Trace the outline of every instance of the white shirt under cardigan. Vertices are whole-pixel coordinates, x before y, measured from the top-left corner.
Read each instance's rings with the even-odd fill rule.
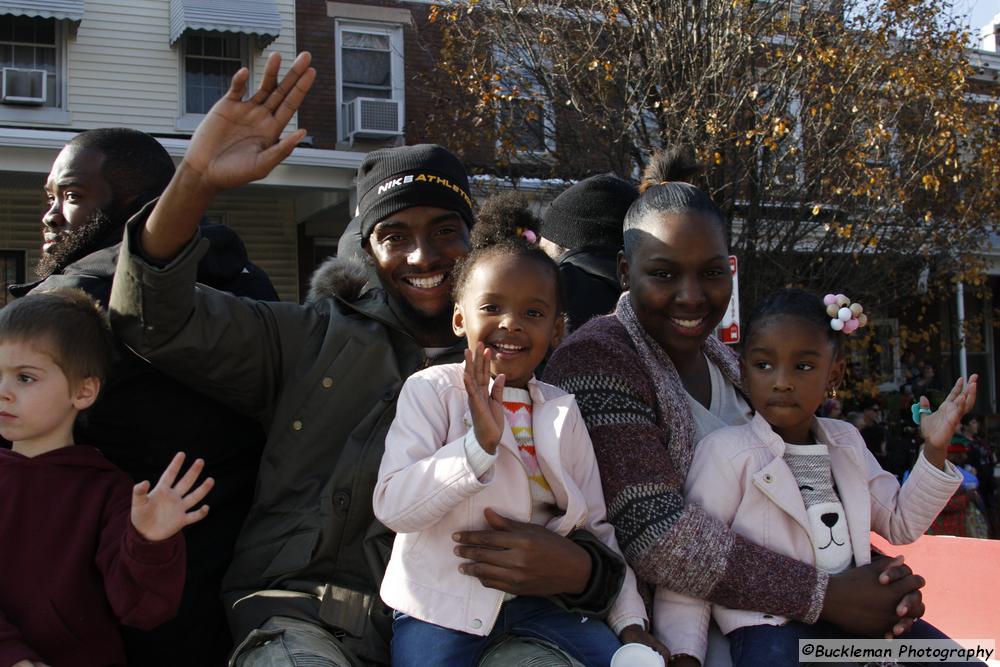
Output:
[[[694,418],[696,431],[694,441],[699,442],[713,432],[721,428],[745,424],[750,421],[752,414],[749,406],[733,385],[727,381],[718,367],[706,357],[710,377],[711,397],[708,409],[689,393],[686,394]]]
[[[775,552],[815,565],[815,547],[808,514],[796,479],[784,457],[786,445],[759,413],[746,425],[717,430],[695,447],[694,459],[685,484],[685,502],[699,505],[748,539]],[[893,544],[906,544],[921,536],[961,483],[961,476],[950,462],[943,471],[933,466],[921,454],[907,482],[901,488],[895,477],[880,467],[854,426],[838,420],[815,418],[813,430],[817,442],[828,447],[832,475],[844,507],[855,563],[861,566],[870,562],[870,531],[874,530]],[[784,625],[789,619],[755,611],[731,609],[658,588],[654,605],[654,633],[674,654],[687,654],[704,661],[710,617],[714,617],[724,634],[748,625]]]

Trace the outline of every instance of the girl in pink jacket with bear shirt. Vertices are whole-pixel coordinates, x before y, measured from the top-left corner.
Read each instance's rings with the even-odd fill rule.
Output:
[[[932,413],[924,396],[914,411],[926,443],[908,480],[901,487],[893,475],[883,470],[869,451],[856,428],[846,422],[814,416],[829,391],[837,388],[844,374],[843,338],[865,323],[863,309],[842,295],[829,295],[824,299],[800,289],[786,289],[770,294],[748,319],[742,361],[744,385],[755,413],[749,424],[718,429],[698,443],[685,484],[685,503],[698,505],[755,543],[833,574],[870,561],[869,533],[872,529],[896,545],[912,542],[922,535],[962,480],[944,453],[961,417],[973,407],[976,395],[976,376],[959,380],[937,411]],[[767,613],[726,608],[662,589],[657,589],[653,620],[657,637],[666,643],[680,665],[704,663],[710,615],[729,639],[734,667],[799,665],[799,639],[845,639],[840,630],[825,622],[808,625]],[[902,639],[939,639],[945,636],[920,619]]]

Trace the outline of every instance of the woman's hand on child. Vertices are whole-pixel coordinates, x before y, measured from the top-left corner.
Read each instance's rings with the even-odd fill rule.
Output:
[[[208,514],[209,508],[206,504],[194,511],[189,511],[204,499],[215,484],[212,478],[205,479],[197,488],[193,488],[204,467],[204,461],[198,458],[183,476],[177,480],[185,458],[184,453],[177,453],[151,492],[148,480],[135,485],[133,490],[131,520],[137,531],[148,541],[160,541],[170,538],[183,528],[201,520]]]
[[[478,343],[475,351],[465,350],[465,369],[463,379],[468,398],[475,436],[481,447],[489,454],[495,454],[504,430],[505,420],[503,410],[502,395],[505,378],[503,374],[497,375],[490,392],[490,362],[491,350],[484,348],[483,343]]]
[[[625,627],[620,633],[619,638],[623,644],[628,643],[637,643],[646,645],[659,653],[663,658],[665,662],[670,660],[670,652],[668,648],[640,625],[635,624]]]
[[[920,420],[920,430],[925,442],[925,454],[930,462],[942,468],[947,449],[952,437],[958,430],[962,417],[972,409],[976,401],[978,376],[974,374],[965,382],[964,378],[959,378],[946,398],[937,410],[930,414],[924,414]],[[930,404],[926,396],[920,396],[920,404],[922,408],[929,408]],[[939,460],[931,460],[932,455]]]

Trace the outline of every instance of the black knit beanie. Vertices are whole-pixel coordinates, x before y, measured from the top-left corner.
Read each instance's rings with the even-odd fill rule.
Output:
[[[438,145],[422,144],[418,145],[380,149],[370,152],[360,166],[357,174],[358,214],[362,239],[367,240],[376,224],[395,213],[414,206],[431,206],[456,211],[471,228],[474,220],[468,179],[464,166],[452,153]]]
[[[580,181],[559,195],[544,213],[541,228],[541,236],[570,250],[575,250],[587,245],[604,245],[621,246],[623,242],[623,223],[626,212],[639,195],[638,190],[630,183],[612,174],[604,174],[590,177]]]

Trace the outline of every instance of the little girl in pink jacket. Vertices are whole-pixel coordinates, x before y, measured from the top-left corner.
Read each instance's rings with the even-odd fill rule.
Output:
[[[434,366],[411,376],[403,386],[386,443],[373,503],[377,518],[398,533],[381,588],[382,599],[395,610],[391,658],[394,666],[475,666],[488,643],[507,633],[551,642],[587,666],[606,667],[620,644],[618,637],[658,645],[645,629],[646,617],[633,572],[626,567],[623,585],[606,623],[564,610],[546,598],[514,597],[461,572],[464,561],[455,553],[455,532],[488,528],[484,513],[488,508],[511,519],[541,525],[564,536],[581,527],[618,553],[613,527],[608,523],[597,465],[587,430],[573,395],[534,379],[534,371],[562,335],[563,315],[557,267],[529,238],[516,237],[489,244],[498,235],[480,222],[473,233],[473,251],[459,263],[455,277],[454,332],[469,339],[465,363]]]
[[[832,574],[870,562],[869,533],[873,530],[895,544],[910,543],[922,535],[961,482],[961,476],[945,456],[947,445],[962,416],[975,405],[976,375],[966,384],[960,379],[937,412],[931,413],[924,397],[914,414],[925,413],[920,423],[925,446],[904,486],[879,466],[855,427],[844,421],[814,417],[828,392],[836,388],[844,373],[843,337],[865,323],[862,308],[840,295],[829,295],[825,301],[805,290],[785,289],[769,295],[748,320],[742,360],[744,384],[756,413],[749,424],[716,430],[697,445],[685,485],[685,502],[698,505],[732,527],[734,531],[771,550],[807,562]],[[704,662],[709,622],[712,616],[729,639],[734,666],[798,665],[798,639],[842,638],[839,630],[823,622],[810,626],[771,614],[722,607],[659,588],[654,605],[655,635],[666,643],[680,665]],[[917,621],[904,639],[932,639],[944,636],[924,621]]]

